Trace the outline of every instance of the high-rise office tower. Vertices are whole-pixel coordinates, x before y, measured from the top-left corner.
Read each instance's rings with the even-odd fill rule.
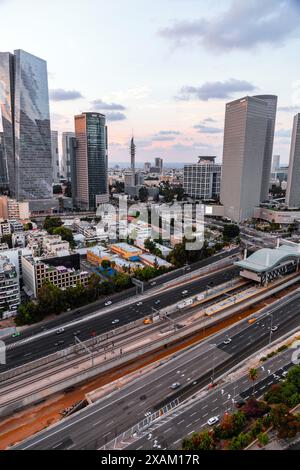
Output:
[[[151,164],[150,162],[145,162],[144,165],[144,171],[146,172],[150,172]]]
[[[268,106],[267,116],[268,118],[265,145],[262,174],[261,192],[260,199],[261,202],[268,200],[270,183],[270,179],[272,162],[273,149],[275,128],[276,121],[277,105],[278,98],[274,95],[258,95],[253,98],[257,98],[266,102]]]
[[[155,167],[159,168],[160,170],[161,173],[163,169],[163,159],[159,158],[155,158]]]
[[[134,142],[134,137],[132,137],[130,147],[131,165],[132,184],[132,186],[135,186],[135,162],[136,150],[136,146]]]
[[[99,113],[88,112],[75,116],[76,154],[76,180],[77,204],[79,208],[86,210],[95,210],[100,203],[108,202],[109,198],[108,191],[108,158],[107,133],[106,120],[104,115]]]
[[[276,173],[280,168],[280,155],[275,155],[273,156],[272,165],[272,173]]]
[[[224,213],[226,217],[238,222],[244,220],[253,216],[253,209],[260,204],[261,200],[262,184],[262,178],[266,145],[266,140],[269,116],[269,112],[268,103],[264,100],[253,97],[246,97],[226,104],[222,174],[221,189],[221,202],[224,206]]]
[[[72,140],[75,136],[75,132],[63,132],[62,137],[62,157],[60,163],[60,170],[61,174],[67,181],[71,181],[71,162],[70,157],[72,145]]]
[[[14,54],[6,53],[0,53],[0,99],[4,139],[4,151],[7,164],[10,194],[19,201],[26,200],[44,200],[52,198],[52,161],[48,88],[47,65],[45,61],[22,50],[16,50]]]
[[[56,131],[51,131],[51,140],[52,160],[53,181],[54,184],[58,184],[60,180],[59,161],[58,139],[58,132]]]
[[[8,183],[7,170],[7,166],[5,157],[4,144],[4,136],[3,132],[0,132],[0,186],[1,188],[6,187]]]
[[[292,137],[289,168],[287,189],[286,196],[286,202],[289,208],[300,208],[300,113],[294,117],[294,121]]]

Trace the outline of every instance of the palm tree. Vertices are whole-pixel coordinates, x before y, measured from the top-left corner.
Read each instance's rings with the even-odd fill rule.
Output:
[[[252,394],[254,395],[255,391],[255,381],[257,380],[258,376],[258,370],[256,368],[252,368],[249,370],[248,377],[253,383],[253,390]]]

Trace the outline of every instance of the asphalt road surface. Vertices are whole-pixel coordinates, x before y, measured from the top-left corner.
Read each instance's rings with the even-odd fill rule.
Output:
[[[59,444],[60,448],[85,449],[98,449],[143,419],[147,413],[152,413],[166,404],[177,398],[181,401],[192,396],[198,391],[247,357],[269,343],[271,324],[279,328],[273,332],[271,339],[276,339],[300,325],[299,297],[288,300],[283,299],[273,311],[273,321],[268,317],[263,317],[254,324],[250,325],[245,321],[230,328],[225,332],[216,334],[208,340],[182,353],[178,353],[175,359],[170,360],[145,376],[141,376],[138,380],[69,418],[52,428],[34,436],[19,446],[20,449],[53,449]],[[219,403],[217,399],[206,414],[216,413]],[[172,384],[179,382],[179,388],[175,390],[171,389]],[[229,337],[231,340],[230,344],[223,344]],[[249,383],[244,388],[248,393]],[[68,445],[63,444],[68,441]]]
[[[102,334],[116,328],[114,321],[119,320],[117,327],[124,325],[153,313],[153,308],[158,309],[166,307],[182,300],[182,291],[187,289],[190,296],[207,290],[207,286],[212,287],[219,285],[232,279],[238,275],[239,269],[234,267],[219,273],[215,273],[197,280],[192,281],[184,286],[178,286],[171,289],[164,293],[156,294],[144,301],[141,305],[137,305],[136,301],[132,304],[121,307],[111,312],[102,314],[95,318],[88,319],[80,324],[64,326],[65,331],[58,335],[55,331],[47,333],[49,327],[52,331],[53,325],[44,325],[37,330],[34,330],[34,335],[22,335],[12,348],[8,348],[6,356],[6,365],[0,365],[0,372],[13,368],[63,349],[75,343],[74,334],[77,333],[77,336],[83,341]],[[74,322],[80,319],[76,316],[72,316]],[[64,341],[60,346],[54,345],[59,341]],[[43,335],[35,337],[38,333]],[[8,345],[12,341],[6,341]],[[26,341],[23,345],[24,338]],[[93,313],[101,313],[101,311]]]

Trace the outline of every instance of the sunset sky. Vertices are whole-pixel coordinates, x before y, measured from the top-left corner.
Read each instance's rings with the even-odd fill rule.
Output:
[[[288,161],[293,116],[300,111],[300,0],[79,0],[0,0],[0,51],[23,49],[46,60],[48,64],[52,129],[63,131],[73,130],[73,116],[84,111],[100,111],[108,116],[110,162],[129,161],[128,146],[133,129],[137,146],[137,161],[144,162],[159,156],[167,162],[195,162],[198,155],[217,155],[221,162],[225,103],[248,94],[278,94],[279,106],[274,153],[281,153],[283,163]]]

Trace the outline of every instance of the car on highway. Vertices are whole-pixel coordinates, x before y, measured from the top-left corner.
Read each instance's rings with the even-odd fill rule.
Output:
[[[156,282],[151,282],[150,284],[151,286],[155,286],[156,284]]]
[[[138,306],[142,306],[143,304],[143,302],[139,302],[135,305]]]
[[[183,297],[187,296],[189,292],[187,291],[189,290],[184,290],[183,292],[182,290],[182,295]]]
[[[154,303],[156,305],[158,305],[162,302],[160,300],[156,300]]]
[[[21,333],[20,332],[16,332],[12,334],[11,337],[14,338],[21,336]]]
[[[274,327],[269,327],[267,328],[273,332],[276,332],[278,330],[278,326],[272,326]]]
[[[224,340],[223,344],[225,345],[229,345],[232,341],[232,339],[228,337],[228,338]]]
[[[178,382],[176,382],[172,384],[170,388],[173,390],[175,390],[179,388],[181,384]]]
[[[78,330],[74,332],[73,335],[76,336],[80,335],[81,331],[82,330]]]
[[[64,344],[64,340],[63,340],[56,342],[54,345],[55,347],[60,346]]]
[[[112,301],[107,301],[105,304],[105,306],[108,306],[112,305]]]
[[[56,332],[57,335],[59,335],[65,332],[65,329],[63,328],[59,328]]]
[[[119,323],[121,321],[118,319],[116,319],[112,321],[113,326],[114,325]]]
[[[215,416],[211,418],[207,421],[207,424],[210,426],[212,426],[218,423],[219,421],[219,416]]]

